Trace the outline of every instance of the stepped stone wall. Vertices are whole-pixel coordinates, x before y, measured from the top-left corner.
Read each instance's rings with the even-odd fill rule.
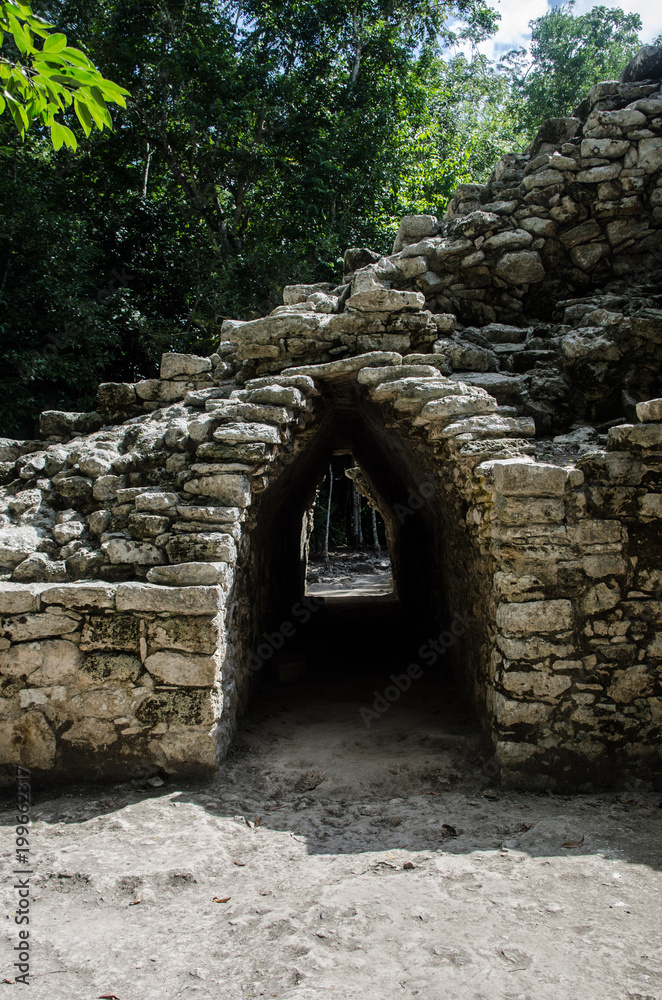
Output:
[[[210,774],[227,749],[253,687],[263,633],[305,620],[304,581],[309,512],[320,475],[334,450],[352,451],[360,467],[357,482],[385,519],[399,597],[412,614],[442,632],[457,615],[470,612],[473,622],[455,644],[454,671],[492,738],[504,785],[582,789],[638,779],[660,787],[662,719],[662,100],[659,50],[643,50],[617,81],[596,85],[572,118],[545,122],[527,154],[503,157],[486,185],[460,185],[443,217],[405,217],[389,257],[359,247],[346,251],[343,284],[286,287],[283,304],[262,320],[225,322],[218,351],[210,357],[164,354],[159,378],[100,386],[97,412],[41,414],[39,441],[0,440],[0,764],[6,777],[21,762],[45,778]]]

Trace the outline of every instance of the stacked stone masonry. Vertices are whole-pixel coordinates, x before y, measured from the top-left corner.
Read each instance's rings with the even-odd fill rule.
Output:
[[[347,250],[342,285],[288,286],[281,306],[260,320],[225,322],[218,351],[209,358],[166,353],[158,379],[100,386],[97,412],[41,414],[39,441],[0,440],[0,755],[6,777],[18,762],[45,776],[110,778],[150,774],[207,775],[226,752],[253,685],[252,654],[279,598],[273,596],[274,546],[291,542],[292,559],[282,571],[282,615],[304,584],[306,518],[324,462],[350,426],[366,492],[384,517],[403,598],[409,585],[403,538],[378,461],[389,459],[410,494],[424,480],[435,493],[421,516],[435,562],[426,597],[440,625],[470,607],[473,621],[457,655],[458,680],[491,736],[506,786],[567,788],[617,785],[635,779],[661,787],[662,711],[662,92],[660,79],[638,79],[656,61],[645,55],[617,81],[596,85],[572,118],[544,123],[528,154],[503,157],[486,185],[461,185],[443,217],[405,217],[389,257],[362,248]]]

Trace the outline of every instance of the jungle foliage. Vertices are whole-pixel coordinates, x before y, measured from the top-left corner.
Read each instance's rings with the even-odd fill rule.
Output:
[[[85,129],[74,100],[58,110],[58,122],[80,140],[54,149],[48,122],[36,113],[21,137],[9,113],[0,114],[0,426],[3,434],[32,434],[36,414],[43,408],[93,409],[97,382],[152,377],[162,350],[213,351],[225,316],[259,316],[278,303],[283,283],[337,279],[343,248],[364,245],[388,253],[400,216],[409,212],[441,212],[458,182],[484,179],[501,153],[524,146],[543,117],[567,113],[593,82],[615,73],[638,46],[639,17],[603,7],[577,18],[568,3],[533,23],[532,59],[517,52],[494,64],[477,47],[496,30],[497,16],[484,0],[250,0],[54,0],[32,4],[32,14],[52,26],[70,51],[81,51],[108,86],[127,90],[126,109],[113,109],[113,129]],[[12,30],[1,40],[0,65],[21,63]]]

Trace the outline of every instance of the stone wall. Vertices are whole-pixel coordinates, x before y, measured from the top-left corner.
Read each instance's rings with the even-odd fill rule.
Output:
[[[0,703],[0,743],[3,765],[28,764],[38,778],[43,774],[78,779],[147,777],[161,771],[175,775],[210,775],[216,767],[217,752],[213,729],[223,710],[219,671],[224,656],[223,593],[219,587],[164,588],[143,583],[91,583],[52,585],[0,584],[0,676],[3,697]]]
[[[286,287],[283,306],[252,322],[228,320],[212,357],[164,354],[159,378],[101,386],[95,413],[42,413],[39,441],[0,440],[0,758],[5,774],[20,760],[42,775],[105,777],[209,773],[226,750],[251,693],[254,653],[266,628],[279,627],[303,595],[306,514],[329,454],[339,447],[355,454],[366,489],[385,515],[400,598],[430,629],[442,629],[468,608],[475,620],[454,648],[458,679],[494,742],[506,785],[567,788],[619,783],[634,777],[660,785],[662,612],[662,93],[659,78],[639,79],[658,63],[647,53],[617,81],[596,86],[573,118],[545,122],[529,153],[500,160],[488,184],[458,187],[443,219],[423,215],[403,219],[391,256],[356,247],[347,251],[342,284]],[[424,485],[425,501],[404,525],[393,514]]]

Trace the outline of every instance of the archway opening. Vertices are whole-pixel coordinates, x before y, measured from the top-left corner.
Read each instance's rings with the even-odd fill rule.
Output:
[[[450,596],[459,573],[457,545],[450,545],[451,527],[458,515],[449,509],[439,477],[440,466],[427,441],[411,442],[390,425],[350,376],[324,385],[319,415],[281,452],[267,488],[256,497],[239,555],[239,570],[228,617],[228,663],[233,667],[240,714],[247,708],[253,693],[262,708],[302,699],[333,715],[333,705],[350,706],[355,719],[370,726],[388,714],[390,721],[410,710],[427,719],[422,728],[434,725],[433,715],[466,719],[472,714],[465,696],[471,685],[465,665],[466,620],[458,625]],[[339,481],[355,487],[360,499],[360,526],[369,541],[374,509],[382,562],[375,574],[376,592],[361,589],[352,577],[337,589],[319,570],[320,524],[326,534],[330,469],[340,502],[354,503],[352,490],[340,492]],[[345,519],[350,533],[357,520],[352,514]],[[338,550],[348,542],[338,535]]]

